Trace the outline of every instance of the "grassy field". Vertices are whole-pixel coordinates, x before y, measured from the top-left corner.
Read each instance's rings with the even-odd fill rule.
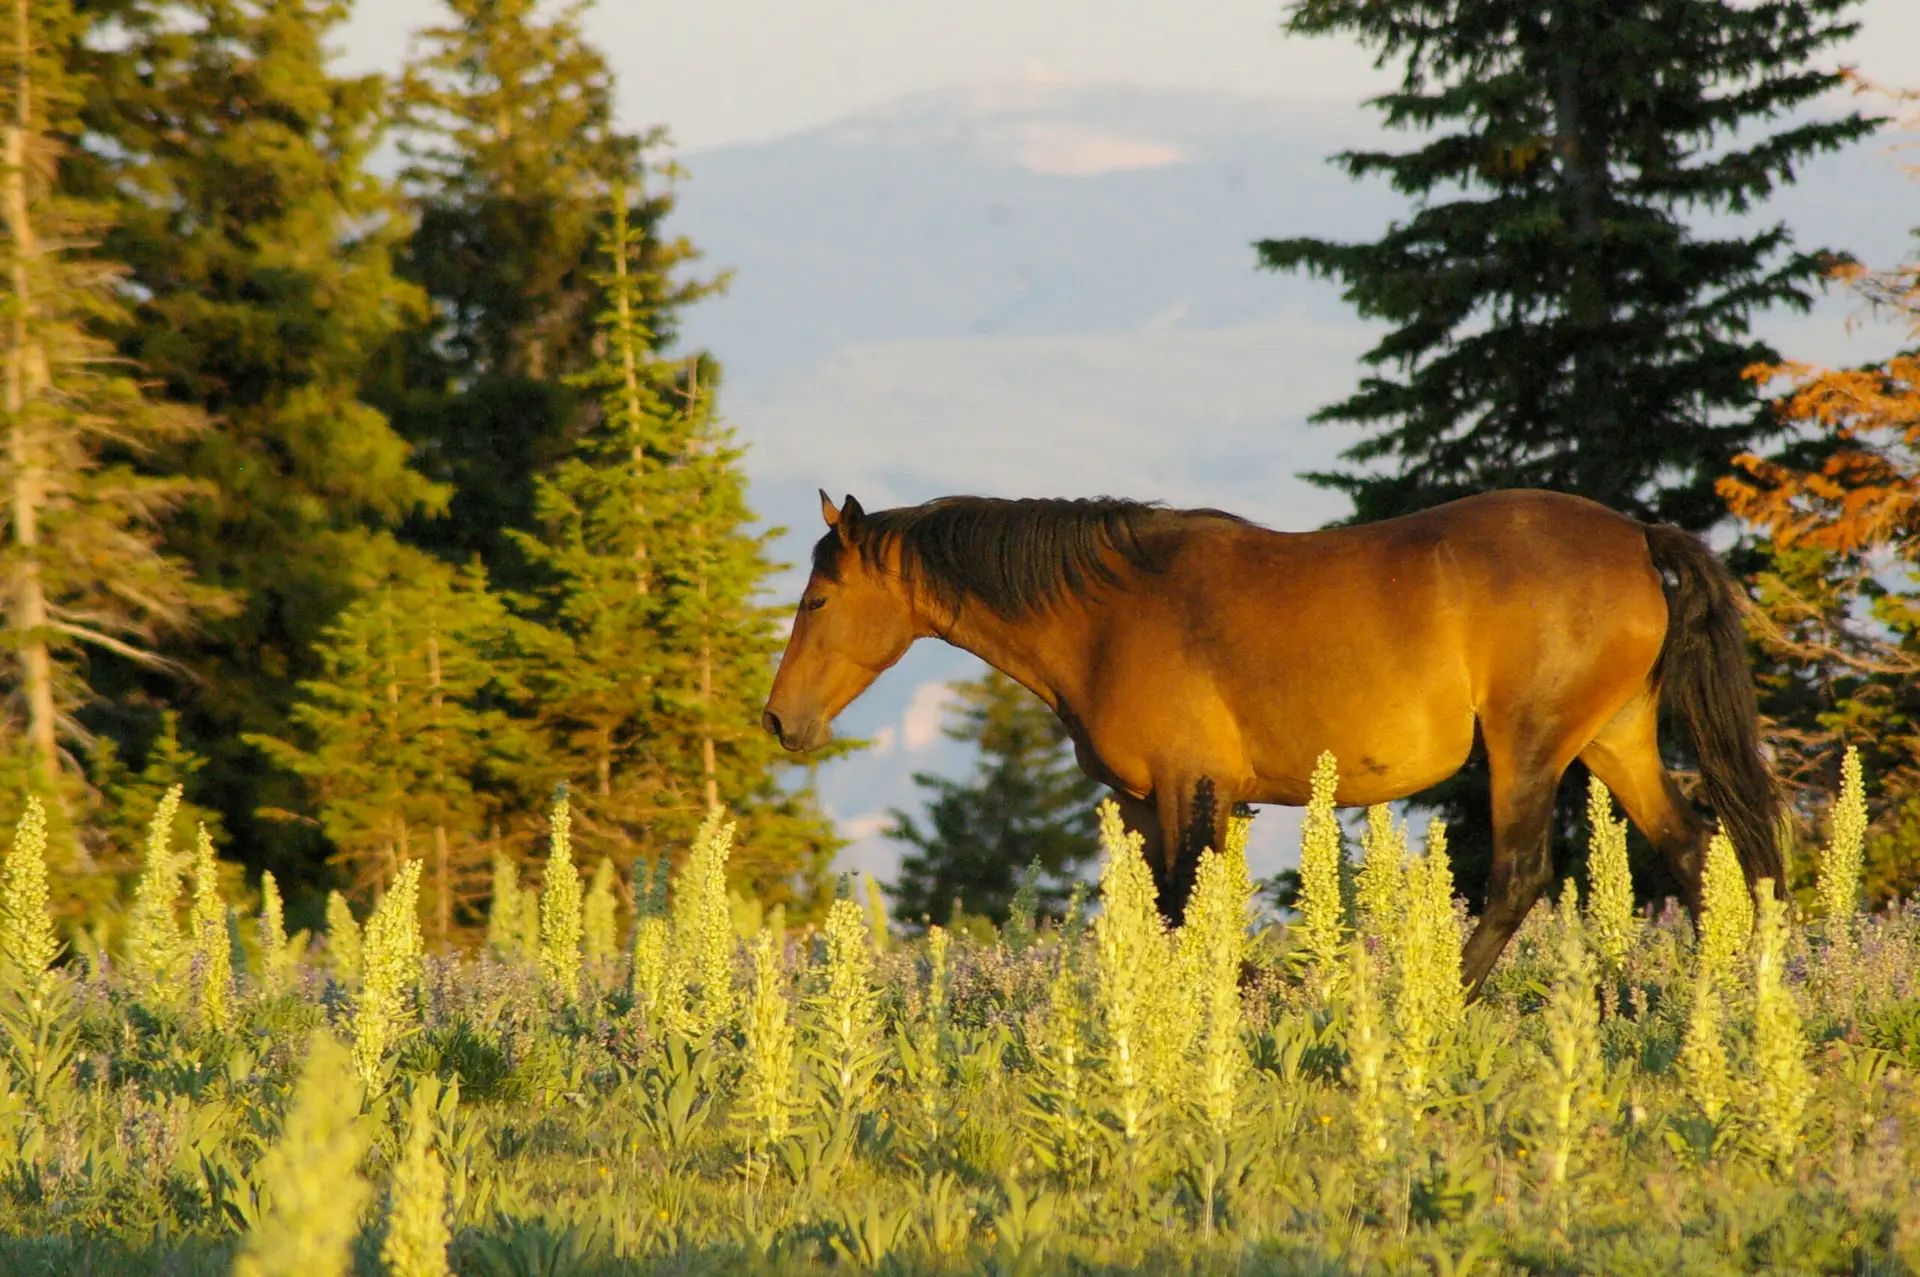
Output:
[[[1477,1003],[1463,1004],[1457,976],[1463,926],[1439,836],[1414,855],[1383,812],[1372,812],[1352,868],[1323,786],[1304,833],[1302,908],[1293,925],[1256,927],[1239,851],[1208,857],[1186,926],[1170,935],[1154,916],[1146,865],[1110,819],[1099,891],[1057,926],[1020,911],[999,935],[893,936],[869,908],[843,898],[816,931],[790,932],[724,893],[727,831],[712,823],[668,890],[641,880],[632,910],[574,869],[562,810],[539,895],[501,883],[484,952],[425,955],[416,919],[417,868],[405,871],[363,925],[336,903],[327,937],[283,936],[276,897],[243,919],[221,900],[210,846],[182,855],[157,836],[111,954],[63,955],[48,917],[41,841],[29,812],[7,862],[1,923],[0,1273],[501,1274],[791,1272],[821,1266],[893,1272],[1546,1273],[1916,1273],[1920,1261],[1920,906],[1856,911],[1861,806],[1854,784],[1839,799],[1817,891],[1789,910],[1748,894],[1720,845],[1700,937],[1678,912],[1636,916],[1626,895],[1624,833],[1597,792],[1585,898],[1537,908]]]

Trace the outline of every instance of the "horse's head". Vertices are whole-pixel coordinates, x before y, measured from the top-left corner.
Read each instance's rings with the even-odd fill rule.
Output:
[[[828,531],[815,549],[814,568],[806,587],[761,722],[787,749],[802,752],[818,749],[831,740],[831,721],[885,670],[897,662],[920,633],[897,571],[890,571],[884,547],[869,542],[873,534],[857,501],[850,494],[837,509],[823,491],[820,495]]]

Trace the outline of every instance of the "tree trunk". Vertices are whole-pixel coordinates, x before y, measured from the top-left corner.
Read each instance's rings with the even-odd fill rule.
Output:
[[[620,237],[615,259],[616,285],[614,289],[623,380],[622,391],[628,416],[628,428],[633,435],[630,457],[634,478],[638,480],[644,476],[645,456],[643,443],[637,432],[637,424],[641,417],[641,406],[638,355],[633,343],[631,298],[626,283],[628,275],[626,240],[627,228],[625,186],[621,184],[615,187],[616,236]],[[633,508],[636,531],[634,555],[638,568],[638,592],[644,596],[650,592],[650,570],[645,532],[646,511],[640,485],[636,481]]]
[[[22,689],[28,712],[28,738],[47,791],[51,797],[58,778],[57,720],[52,661],[43,635],[49,619],[38,559],[40,510],[46,494],[42,450],[28,419],[28,409],[47,386],[47,359],[34,338],[31,263],[38,250],[30,220],[26,165],[31,123],[30,45],[27,0],[14,0],[17,67],[15,116],[5,135],[4,208],[11,243],[10,282],[14,295],[14,313],[5,373],[4,407],[8,418],[8,444],[14,473],[10,496],[14,542],[20,556],[11,585],[12,621],[20,654]]]
[[[710,635],[703,632],[700,661],[700,693],[701,713],[700,736],[707,812],[711,813],[719,809],[720,801],[717,783],[717,766],[716,749],[712,727],[711,701],[712,697],[712,656]],[[700,582],[700,595],[704,603],[707,597],[707,581],[703,572]]]
[[[436,820],[433,827],[435,846],[435,924],[437,941],[444,947],[449,941],[451,922],[451,883],[447,834],[443,820]],[[443,798],[445,793],[444,762],[444,745],[441,723],[444,700],[440,654],[437,630],[430,630],[428,638],[428,660],[432,710],[434,726],[432,734],[436,776],[439,786],[438,797]]]
[[[1599,256],[1602,250],[1603,212],[1610,183],[1605,139],[1587,115],[1580,95],[1584,78],[1576,53],[1587,34],[1574,16],[1575,5],[1563,2],[1556,10],[1549,29],[1554,71],[1554,127],[1562,205],[1576,242],[1566,300],[1569,318],[1582,338],[1573,354],[1571,408],[1582,420],[1569,421],[1577,490],[1583,495],[1619,507],[1633,495],[1625,486],[1615,440],[1621,425],[1616,401],[1617,361],[1599,337],[1610,319],[1609,288]]]

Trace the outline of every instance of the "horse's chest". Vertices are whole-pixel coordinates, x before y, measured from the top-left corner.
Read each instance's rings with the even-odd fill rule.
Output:
[[[1072,733],[1076,763],[1086,775],[1104,785],[1135,797],[1144,797],[1152,790],[1151,781],[1144,767],[1127,768],[1123,758],[1120,767],[1110,765],[1108,758],[1099,751],[1083,729],[1075,729]]]

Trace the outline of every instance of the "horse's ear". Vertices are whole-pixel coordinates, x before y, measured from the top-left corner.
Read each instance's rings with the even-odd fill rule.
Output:
[[[819,494],[823,519],[829,529],[837,529],[841,521],[841,512],[833,503],[824,489],[820,489]]]
[[[844,530],[850,532],[859,526],[864,518],[864,511],[853,495],[847,493],[840,509],[840,517],[845,526]]]

